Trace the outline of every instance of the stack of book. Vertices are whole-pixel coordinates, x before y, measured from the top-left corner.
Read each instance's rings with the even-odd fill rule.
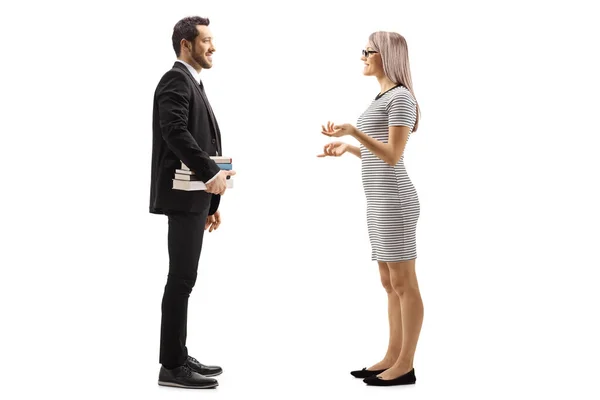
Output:
[[[176,169],[173,181],[173,189],[187,191],[206,190],[206,185],[181,161],[181,169]],[[228,157],[216,156],[209,157],[218,165],[221,170],[232,170],[232,159]],[[227,188],[233,188],[233,181],[228,175],[227,180]]]

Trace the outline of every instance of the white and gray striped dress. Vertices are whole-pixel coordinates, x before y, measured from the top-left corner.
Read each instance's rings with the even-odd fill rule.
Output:
[[[392,262],[416,259],[416,226],[420,211],[419,200],[415,189],[405,169],[403,155],[395,166],[391,166],[376,156],[361,143],[360,147],[362,163],[362,179],[367,201],[367,222],[372,251],[372,260]],[[360,131],[382,142],[388,143],[389,126],[409,126],[411,134],[416,120],[416,101],[408,89],[402,86],[397,86],[376,98],[358,120],[357,126]]]

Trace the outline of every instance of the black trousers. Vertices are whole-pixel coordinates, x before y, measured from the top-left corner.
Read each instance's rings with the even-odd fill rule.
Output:
[[[183,365],[187,359],[188,351],[186,346],[188,299],[196,281],[199,261],[202,245],[205,223],[208,215],[209,207],[201,213],[173,212],[167,212],[168,222],[168,237],[169,271],[162,301],[162,311],[160,345],[160,363],[166,368],[170,369]]]

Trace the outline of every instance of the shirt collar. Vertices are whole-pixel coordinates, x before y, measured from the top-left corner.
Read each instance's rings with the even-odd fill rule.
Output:
[[[197,82],[200,83],[200,74],[189,64],[184,61],[178,59],[176,61],[181,63],[186,66],[189,71]]]

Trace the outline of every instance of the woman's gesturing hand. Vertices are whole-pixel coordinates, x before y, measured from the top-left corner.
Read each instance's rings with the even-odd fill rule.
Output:
[[[333,143],[329,143],[324,146],[323,154],[318,155],[317,157],[324,157],[329,156],[338,157],[342,155],[348,150],[348,146],[350,146],[346,143],[340,142],[331,142]]]
[[[328,122],[326,127],[322,125],[322,134],[331,137],[339,137],[348,135],[352,135],[356,129],[352,124],[346,124],[336,125],[332,122]]]

